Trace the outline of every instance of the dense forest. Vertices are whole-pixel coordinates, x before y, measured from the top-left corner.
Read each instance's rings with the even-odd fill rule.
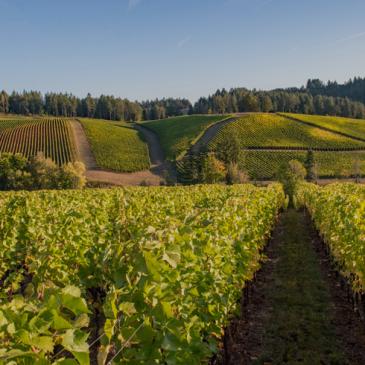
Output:
[[[358,118],[365,118],[365,105],[359,102],[351,101],[348,97],[343,98],[319,95],[314,96],[307,92],[299,91],[273,90],[275,91],[252,91],[245,89],[237,88],[239,89],[232,89],[228,92],[225,90],[218,90],[215,94],[205,98],[200,98],[194,107],[194,112],[198,114],[215,113],[254,112],[285,112],[311,114],[328,115],[340,116]]]
[[[351,79],[343,84],[338,84],[335,80],[334,82],[330,81],[326,84],[321,81],[322,80],[316,79],[308,80],[306,87],[306,90],[313,95],[323,95],[337,97],[347,97],[352,100],[361,102],[365,104],[365,78],[356,78]]]
[[[139,102],[105,95],[98,97],[93,97],[89,94],[84,98],[79,98],[71,94],[63,93],[47,93],[43,95],[37,91],[14,92],[9,94],[5,91],[0,92],[0,112],[4,113],[25,114],[43,114],[67,117],[82,117],[131,121],[162,119],[168,117],[194,113],[199,114],[247,112],[288,112],[309,114],[330,115],[359,118],[365,118],[365,79],[355,78],[342,85],[332,81],[326,84],[319,80],[308,80],[306,87],[298,88],[279,89],[270,91],[249,90],[244,88],[236,88],[228,91],[224,89],[218,90],[212,95],[200,98],[193,106],[189,100],[172,98]]]

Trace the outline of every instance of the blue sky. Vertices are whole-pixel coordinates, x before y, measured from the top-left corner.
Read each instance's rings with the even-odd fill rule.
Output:
[[[217,88],[242,86],[260,89],[303,85],[308,78],[335,79],[342,82],[354,76],[365,76],[365,0],[0,0],[0,89],[12,90],[35,89],[43,91],[67,91],[83,97],[88,91],[94,95],[109,94],[139,100],[164,96],[187,97],[194,101],[200,96],[214,92]]]

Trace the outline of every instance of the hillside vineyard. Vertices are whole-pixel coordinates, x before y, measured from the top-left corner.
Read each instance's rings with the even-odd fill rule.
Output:
[[[71,128],[70,121],[62,119],[47,119],[31,120],[23,119],[21,120],[0,120],[0,152],[19,153],[27,157],[35,156],[39,152],[43,152],[45,156],[50,158],[60,165],[76,160],[76,151],[73,133]]]

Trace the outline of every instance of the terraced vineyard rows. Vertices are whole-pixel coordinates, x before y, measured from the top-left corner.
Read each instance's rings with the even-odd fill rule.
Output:
[[[97,356],[100,364],[150,364],[154,363],[199,364],[217,351],[217,344],[231,312],[236,311],[243,284],[252,279],[260,264],[262,250],[284,202],[284,195],[280,185],[275,184],[267,188],[257,188],[250,185],[229,187],[219,186],[207,186],[164,188],[145,188],[0,194],[1,249],[0,254],[0,338],[5,340],[0,342],[0,361],[25,361],[46,364],[89,364],[90,356],[94,364]]]
[[[249,114],[222,128],[215,138],[209,144],[209,149],[214,150],[222,139],[228,135],[236,135],[242,148],[253,147],[296,147],[315,148],[330,149],[353,148],[365,148],[365,143],[317,128],[301,124],[290,119],[278,115],[270,114]]]
[[[76,152],[73,134],[69,121],[62,119],[41,119],[39,120],[10,120],[0,121],[0,152],[20,153],[27,157],[34,156],[39,152],[43,152],[45,156],[50,158],[60,165],[70,162],[75,161],[76,157]]]
[[[365,120],[353,119],[349,118],[325,116],[313,115],[294,114],[286,113],[283,114],[295,119],[308,123],[312,125],[329,129],[335,132],[343,133],[352,136],[356,138],[360,138],[365,140]]]
[[[334,129],[334,133],[320,128],[325,126],[318,123],[318,128],[314,125],[306,125],[291,119],[291,115],[282,115],[258,113],[253,113],[241,117],[223,127],[212,140],[207,147],[212,151],[225,147],[220,145],[234,136],[236,137],[242,149],[242,154],[239,164],[241,168],[248,172],[251,178],[267,180],[275,178],[276,174],[281,166],[293,159],[299,160],[304,164],[306,157],[306,152],[310,149],[314,151],[314,155],[318,177],[332,178],[337,177],[348,177],[365,173],[365,153],[361,151],[365,150],[365,142],[346,136],[338,134],[339,130]],[[352,134],[358,138],[362,129],[362,121],[356,120],[351,125],[352,131],[357,130]],[[187,165],[182,161],[177,163],[177,168],[182,179],[186,174]],[[341,118],[335,118],[339,128],[344,123]],[[298,118],[311,118],[315,116],[298,116]],[[326,117],[318,117],[318,120],[327,120]],[[327,123],[332,120],[329,116]]]
[[[307,156],[306,151],[278,151],[274,150],[270,151],[253,150],[243,151],[239,165],[243,170],[248,172],[251,178],[255,179],[270,180],[275,178],[275,175],[281,166],[286,164],[291,160],[298,160],[304,164]],[[318,177],[326,178],[347,177],[354,176],[358,174],[365,174],[365,152],[327,152],[323,151],[319,152],[316,151],[313,153],[316,166],[316,170]]]

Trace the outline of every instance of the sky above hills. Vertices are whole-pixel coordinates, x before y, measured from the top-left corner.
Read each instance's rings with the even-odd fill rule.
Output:
[[[214,92],[217,88],[242,86],[250,88],[265,89],[303,85],[309,77],[342,82],[354,76],[365,76],[365,0],[64,0],[60,1],[40,0],[0,0],[0,89],[12,90],[69,91],[81,97],[90,91],[93,95],[108,94],[139,100],[158,97],[187,97],[194,101],[199,97]]]

